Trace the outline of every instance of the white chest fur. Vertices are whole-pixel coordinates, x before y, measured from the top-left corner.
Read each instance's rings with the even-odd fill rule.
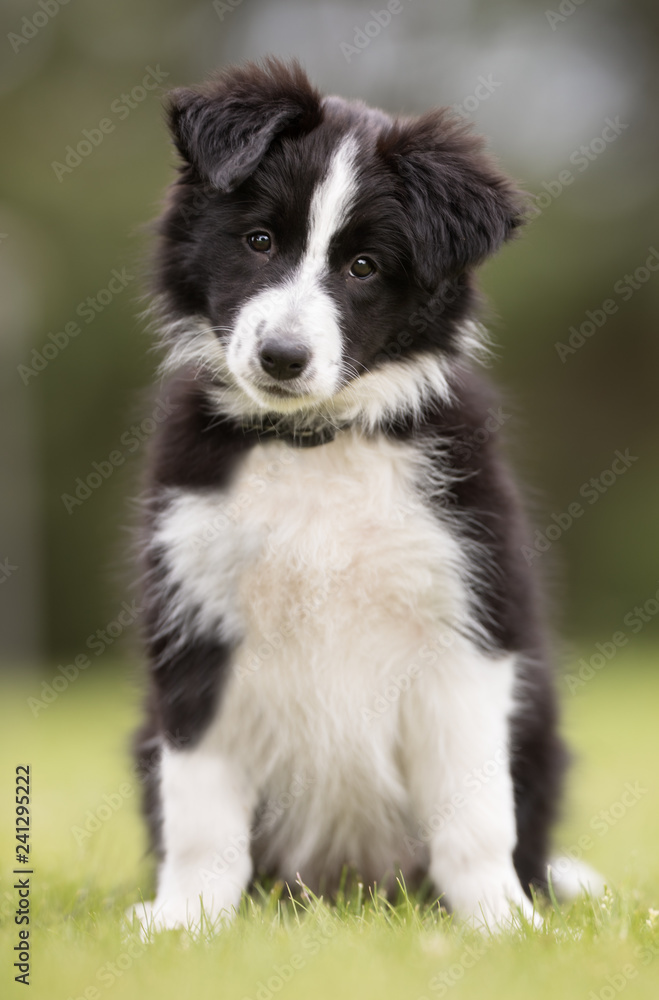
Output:
[[[493,725],[472,718],[469,724],[482,729],[485,756],[504,739],[512,685],[511,665],[496,670],[462,635],[468,616],[465,559],[458,537],[424,503],[420,484],[429,482],[429,462],[418,447],[344,432],[328,445],[298,450],[278,442],[251,449],[226,492],[174,494],[155,537],[165,550],[170,577],[179,584],[178,614],[183,625],[206,634],[217,630],[237,646],[218,714],[204,740],[204,747],[236,761],[271,816],[260,847],[262,859],[292,878],[300,870],[311,882],[351,861],[368,877],[379,878],[395,865],[412,867],[421,860],[403,849],[405,834],[413,831],[439,795],[439,771],[428,785],[418,761],[438,725],[452,785],[470,762],[452,759],[450,729],[477,683]]]
[[[466,615],[463,555],[455,536],[431,513],[423,499],[423,486],[431,476],[429,460],[418,447],[344,432],[335,441],[318,448],[300,449],[276,442],[251,449],[228,490],[214,493],[175,492],[156,532],[156,542],[163,546],[171,575],[181,587],[181,604],[200,607],[198,626],[205,630],[218,626],[230,637],[243,639],[247,651],[258,637],[277,632],[287,623],[310,617],[307,628],[326,629],[333,623],[344,636],[346,630],[333,611],[338,605],[352,622],[419,621],[428,617],[456,623]],[[331,605],[330,619],[317,607],[318,603]],[[304,614],[313,604],[315,614]]]

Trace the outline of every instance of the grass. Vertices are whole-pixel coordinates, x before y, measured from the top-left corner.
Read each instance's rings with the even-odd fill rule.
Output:
[[[488,938],[441,915],[430,899],[411,897],[403,891],[389,901],[357,887],[332,907],[308,894],[292,901],[284,886],[276,885],[245,900],[235,924],[213,937],[195,941],[171,931],[147,945],[121,927],[123,908],[153,891],[153,870],[144,850],[135,783],[126,750],[128,734],[137,716],[136,697],[120,664],[111,676],[84,673],[34,718],[26,699],[39,693],[40,680],[6,682],[1,691],[0,725],[3,737],[0,850],[3,961],[0,973],[0,996],[54,1000],[122,998],[271,1000],[275,998],[346,998],[407,1000],[484,997],[612,1000],[620,994],[656,1000],[659,995],[659,814],[657,719],[659,676],[650,653],[624,651],[572,696],[565,692],[565,732],[576,753],[564,821],[557,833],[557,848],[577,853],[607,876],[608,891],[601,901],[582,900],[560,909],[545,905],[545,927]],[[14,982],[10,954],[17,941],[11,871],[15,852],[13,812],[14,769],[21,762],[32,765],[33,879],[31,938],[32,965],[30,990]],[[636,799],[620,800],[627,783],[636,787]]]

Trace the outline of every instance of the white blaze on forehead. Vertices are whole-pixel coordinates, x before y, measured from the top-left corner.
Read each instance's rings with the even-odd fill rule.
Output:
[[[333,237],[344,226],[358,189],[355,160],[359,147],[354,136],[350,134],[343,138],[331,156],[327,171],[314,190],[309,208],[306,242],[302,257],[289,275],[278,285],[264,289],[246,301],[238,314],[227,352],[228,368],[243,390],[264,409],[286,411],[299,408],[299,401],[274,400],[272,396],[265,399],[256,384],[263,376],[259,356],[260,345],[270,336],[306,346],[310,353],[310,362],[301,379],[305,392],[321,399],[327,399],[335,393],[341,383],[341,364],[343,345],[340,314],[337,302],[323,286],[323,275],[329,271],[329,249]]]
[[[355,137],[350,133],[343,140],[331,159],[327,173],[314,191],[310,207],[308,238],[302,265],[304,269],[312,265],[315,269],[327,262],[329,248],[332,238],[345,223],[357,192],[357,177],[354,165],[358,147]]]

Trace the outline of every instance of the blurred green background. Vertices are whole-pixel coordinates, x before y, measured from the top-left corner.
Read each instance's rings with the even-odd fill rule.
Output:
[[[198,82],[217,66],[270,53],[299,57],[321,89],[381,105],[391,111],[419,112],[436,104],[456,105],[487,137],[504,165],[536,198],[537,209],[523,236],[483,269],[483,286],[491,302],[488,320],[499,349],[491,373],[505,393],[506,435],[528,491],[536,525],[553,543],[533,560],[547,577],[559,631],[588,655],[619,630],[630,643],[656,640],[659,620],[656,511],[659,474],[657,396],[659,289],[659,126],[659,8],[653,0],[546,4],[516,0],[393,1],[387,22],[386,4],[276,0],[98,2],[5,0],[0,11],[1,68],[0,311],[3,384],[0,609],[4,662],[31,663],[89,653],[88,637],[100,630],[112,646],[124,629],[113,625],[124,601],[132,600],[129,541],[139,487],[139,462],[151,427],[140,394],[152,381],[155,359],[141,321],[142,268],[149,228],[173,173],[174,155],[162,122],[160,96],[169,87]],[[74,507],[63,500],[115,450],[126,460]],[[635,458],[623,475],[608,474],[618,450]],[[571,526],[566,511],[577,501],[584,510]]]

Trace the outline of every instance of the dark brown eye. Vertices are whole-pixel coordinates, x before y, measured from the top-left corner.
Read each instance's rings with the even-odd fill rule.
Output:
[[[257,252],[266,252],[270,251],[272,243],[270,235],[265,232],[257,232],[250,234],[247,238],[247,242],[252,249]]]
[[[363,279],[371,276],[376,271],[376,267],[373,261],[369,257],[361,256],[356,258],[351,267],[350,274],[355,277]]]

